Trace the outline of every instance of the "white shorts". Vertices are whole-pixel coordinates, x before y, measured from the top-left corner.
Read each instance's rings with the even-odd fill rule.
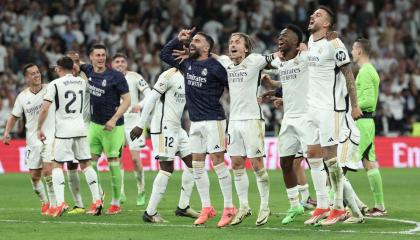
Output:
[[[278,149],[280,157],[293,156],[297,158],[306,155],[307,147],[303,139],[304,139],[305,134],[308,130],[304,128],[305,116],[301,116],[303,117],[298,117],[294,118],[286,117],[282,120],[280,132],[278,138]]]
[[[49,163],[53,160],[52,151],[52,144],[43,144],[45,145],[33,146],[26,146],[25,163],[28,169],[40,169],[43,167],[43,163]]]
[[[340,131],[344,118],[345,112],[338,112],[330,110],[311,108],[308,112],[305,118],[304,129],[306,129],[305,133],[304,142],[308,145],[315,145],[319,144],[323,147],[331,146],[339,144]]]
[[[264,148],[265,124],[264,120],[230,120],[228,127],[228,144],[227,151],[229,156],[245,156],[251,158],[261,157],[265,155]]]
[[[60,139],[56,139],[54,149],[54,157],[57,162],[68,162],[76,160],[81,161],[86,160],[90,160],[91,156],[90,147],[88,142],[87,137],[76,137],[78,138]]]
[[[189,135],[189,143],[190,149],[192,153],[212,153],[221,152],[225,151],[225,140],[226,120],[212,120],[210,121],[203,121],[191,122],[190,130]]]
[[[189,147],[189,141],[187,133],[184,129],[181,128],[177,130],[165,130],[161,132],[163,133],[157,134],[151,134],[151,137],[154,150],[156,154],[156,159],[163,161],[173,161],[175,156],[177,155],[182,158],[191,154]]]
[[[124,122],[125,136],[126,142],[130,150],[139,151],[145,146],[146,138],[145,140],[145,135],[144,133],[138,138],[133,141],[131,140],[130,135],[131,130],[135,128],[140,121],[140,113],[128,113],[124,114]]]
[[[361,160],[357,156],[358,145],[360,141],[360,132],[355,123],[350,113],[346,113],[341,129],[340,127],[340,141],[338,145],[337,151],[337,155],[339,164],[343,167],[347,167],[354,170],[355,163]]]

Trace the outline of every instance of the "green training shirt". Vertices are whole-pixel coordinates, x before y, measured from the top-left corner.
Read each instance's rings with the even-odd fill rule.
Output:
[[[365,63],[360,69],[356,78],[356,88],[357,92],[358,104],[363,112],[374,112],[376,109],[378,99],[380,78],[374,66],[370,63]]]

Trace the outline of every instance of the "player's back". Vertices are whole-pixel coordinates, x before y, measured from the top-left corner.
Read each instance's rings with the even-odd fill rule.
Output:
[[[185,91],[184,77],[179,70],[175,68],[171,68],[160,75],[154,87],[155,90],[161,94],[160,100],[156,104],[153,115],[151,123],[151,133],[158,133],[162,131],[162,128],[177,129],[181,127],[181,120],[184,109],[186,104]]]
[[[147,88],[149,87],[147,83],[141,75],[136,72],[131,71],[127,71],[125,75],[129,89],[129,91],[131,99],[131,106],[134,106],[139,104],[140,98],[139,91],[143,91]]]
[[[339,67],[349,63],[350,59],[347,50],[339,38],[329,41],[325,38],[315,41],[314,42],[312,36],[311,36],[308,42],[308,54],[309,78],[309,82],[308,103],[310,107],[333,110],[336,111],[344,111],[346,110],[345,91],[346,86],[344,77],[340,71]]]
[[[54,100],[56,107],[56,138],[69,138],[86,136],[87,131],[84,122],[83,114],[86,88],[86,81],[79,77],[74,77],[70,73],[51,82],[49,88],[55,93]],[[51,93],[47,93],[48,97],[52,97]]]
[[[266,66],[268,61],[266,58],[273,56],[264,56],[260,54],[250,54],[239,64],[235,65],[227,56],[222,56],[218,59],[226,69],[228,75],[228,79],[230,98],[230,120],[241,120],[262,119],[262,112],[257,100],[257,96],[259,92],[261,70]]]

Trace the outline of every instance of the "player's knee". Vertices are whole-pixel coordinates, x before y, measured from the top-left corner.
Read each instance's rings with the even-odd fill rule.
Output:
[[[309,164],[311,169],[315,170],[318,169],[322,169],[324,165],[322,158],[316,158],[312,159],[308,158],[308,164]]]
[[[322,156],[322,154],[320,150],[321,149],[319,149],[316,147],[308,147],[307,152],[308,159],[309,158],[318,158]]]
[[[78,167],[78,163],[70,162],[68,162],[67,165],[67,169],[70,170],[76,170]]]
[[[192,168],[192,155],[190,154],[182,158],[183,161],[188,168]]]
[[[160,161],[160,169],[166,172],[173,173],[174,169],[173,165],[173,161]]]
[[[242,157],[233,157],[231,158],[232,160],[232,168],[236,170],[239,169],[243,169],[245,166],[245,162]]]
[[[290,161],[290,159],[280,158],[280,164],[283,171],[288,172],[292,171],[293,170],[294,160]]]

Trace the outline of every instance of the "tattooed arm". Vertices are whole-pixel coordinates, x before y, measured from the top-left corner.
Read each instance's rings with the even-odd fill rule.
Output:
[[[350,64],[346,64],[340,67],[340,71],[342,72],[345,77],[347,90],[349,95],[352,108],[351,113],[353,119],[357,119],[361,117],[362,116],[362,112],[357,102],[357,97],[355,85],[355,81],[353,73],[351,69]]]

